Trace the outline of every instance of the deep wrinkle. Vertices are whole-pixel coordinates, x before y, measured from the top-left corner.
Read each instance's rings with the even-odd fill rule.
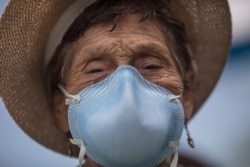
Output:
[[[148,42],[150,43],[135,45],[137,46],[127,47],[126,50],[130,51],[130,54],[125,54],[121,56],[126,56],[130,58],[129,62],[130,62],[134,61],[132,60],[139,56],[146,56],[150,55],[158,58],[165,62],[167,64],[174,66],[173,61],[169,58],[167,58],[163,55],[169,54],[167,49],[166,49],[158,44],[152,43]],[[112,56],[112,55],[116,53],[112,53],[112,49],[114,49],[115,50],[117,46],[113,46],[111,43],[111,45],[107,47],[105,46],[98,46],[93,50],[91,45],[90,48],[83,48],[83,51],[79,51],[81,52],[76,55],[76,62],[82,59],[81,56],[84,56],[86,61],[92,61],[101,59],[105,59]],[[125,50],[124,46],[122,49]],[[162,51],[163,49],[164,51],[164,52]],[[130,49],[133,48],[135,49]],[[84,67],[86,66],[85,64]]]

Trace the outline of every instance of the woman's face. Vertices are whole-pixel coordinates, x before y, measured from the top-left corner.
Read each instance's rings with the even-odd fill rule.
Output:
[[[127,65],[135,67],[146,80],[166,88],[170,90],[174,94],[178,95],[183,93],[183,81],[178,70],[177,64],[170,52],[168,45],[171,41],[168,40],[164,34],[168,32],[157,22],[149,19],[139,23],[141,16],[134,14],[130,15],[122,16],[118,22],[116,27],[112,32],[113,23],[107,24],[97,24],[88,29],[84,34],[84,36],[75,42],[73,47],[74,53],[71,66],[68,72],[65,76],[65,89],[71,94],[76,94],[83,89],[93,84],[102,80],[112,73],[120,66],[124,66]],[[54,98],[55,108],[55,115],[60,129],[67,132],[69,131],[67,115],[68,107],[64,102],[65,97],[61,95],[61,98]],[[192,112],[192,105],[183,101],[184,107],[189,114],[185,113],[186,119]],[[183,98],[187,100],[191,98]],[[184,105],[189,104],[188,107]]]

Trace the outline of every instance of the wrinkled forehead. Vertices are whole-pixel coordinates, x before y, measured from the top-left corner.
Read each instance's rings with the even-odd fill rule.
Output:
[[[130,35],[136,34],[138,37],[142,37],[142,38],[147,36],[157,40],[162,43],[166,43],[165,35],[166,31],[165,33],[166,28],[160,24],[157,20],[147,19],[142,22],[140,20],[142,16],[143,15],[137,14],[128,14],[121,16],[117,22],[111,21],[113,20],[108,20],[107,22],[103,22],[95,24],[89,27],[84,33],[84,35],[80,40],[87,42],[93,38],[97,38],[103,36],[110,37],[117,36],[121,37],[125,39]]]

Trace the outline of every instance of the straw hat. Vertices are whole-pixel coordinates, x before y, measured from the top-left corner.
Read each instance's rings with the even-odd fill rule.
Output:
[[[46,50],[48,39],[52,30],[60,16],[64,13],[66,20],[71,20],[79,11],[75,12],[71,10],[65,13],[69,6],[75,3],[76,0],[48,0],[44,1],[38,0],[10,0],[0,20],[0,94],[9,112],[20,127],[35,140],[47,147],[64,154],[68,154],[68,138],[56,126],[53,113],[49,107],[48,101],[45,94],[43,75],[45,56],[45,52],[52,52],[51,49]],[[187,33],[193,55],[196,61],[199,75],[197,79],[199,86],[195,94],[195,112],[197,111],[213,89],[222,71],[228,55],[231,43],[231,18],[228,4],[226,0],[171,0],[172,8],[175,17],[185,23]],[[72,5],[83,9],[94,0],[82,0],[81,5]],[[60,37],[54,37],[56,41],[60,42]],[[61,29],[67,29],[67,26],[62,25]]]

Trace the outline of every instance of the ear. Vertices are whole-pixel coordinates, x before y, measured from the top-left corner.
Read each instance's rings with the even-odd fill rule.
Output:
[[[69,131],[68,118],[68,107],[65,103],[65,97],[61,92],[57,91],[52,95],[53,97],[53,106],[54,114],[56,122],[57,125],[59,129],[66,133],[67,132]]]
[[[187,123],[191,118],[193,114],[194,110],[194,92],[195,84],[194,79],[195,81],[196,72],[194,68],[192,67],[191,67],[185,72],[184,81],[184,87],[182,99],[181,98],[184,109],[185,117],[185,123]]]
[[[182,102],[184,109],[185,119],[185,123],[187,123],[191,118],[193,113],[194,103],[193,105],[193,100],[192,96],[193,96],[192,92],[189,91],[184,93],[182,101],[184,102]]]

